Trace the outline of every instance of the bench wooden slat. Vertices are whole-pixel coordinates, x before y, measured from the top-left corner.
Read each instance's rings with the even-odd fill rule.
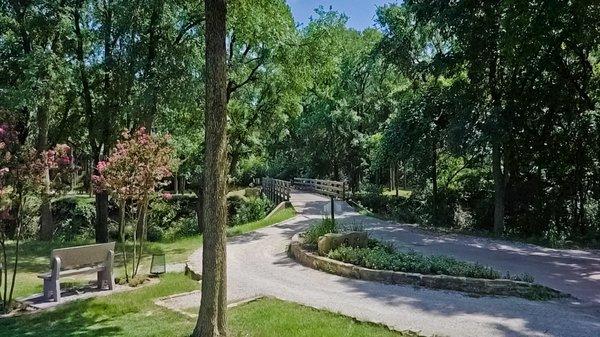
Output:
[[[111,250],[115,251],[115,242],[105,243],[58,249],[53,250],[51,256],[53,260],[55,256],[61,258],[61,269],[74,269],[81,266],[88,266],[98,264],[105,262],[107,256],[107,252]]]
[[[94,273],[105,270],[105,266],[103,265],[97,265],[99,266],[94,266],[86,267],[78,269],[66,270],[60,271],[59,276],[62,277],[69,277],[71,276],[85,274]],[[38,274],[38,278],[47,279],[51,278],[52,277],[52,273],[50,272],[46,272],[48,273]]]

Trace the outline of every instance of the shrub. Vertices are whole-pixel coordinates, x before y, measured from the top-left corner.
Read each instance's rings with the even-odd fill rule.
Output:
[[[491,279],[497,279],[501,277],[500,273],[489,267],[457,260],[453,258],[445,256],[429,256],[414,252],[399,252],[394,250],[391,246],[377,242],[371,241],[369,248],[359,248],[342,246],[328,253],[329,258],[373,269],[388,270],[426,274],[439,275],[444,275]]]
[[[192,236],[200,234],[200,233],[196,217],[192,218],[186,218],[180,219],[173,223],[173,225],[165,231],[162,239],[166,241],[174,241],[181,238]]]
[[[376,185],[367,184],[361,192],[354,194],[353,199],[364,207],[375,213],[390,217],[399,221],[411,223],[420,222],[423,220],[417,214],[422,214],[425,208],[424,203],[416,194],[412,194],[409,198],[384,195],[382,188]]]
[[[234,180],[235,183],[240,186],[249,186],[253,179],[266,176],[268,166],[266,161],[264,158],[253,155],[240,161],[235,173]]]
[[[304,234],[304,243],[311,245],[316,245],[318,241],[319,237],[329,233],[333,233],[337,232],[336,223],[330,219],[325,219],[320,222],[312,225],[308,229]]]
[[[52,211],[56,229],[55,238],[64,242],[89,239],[94,237],[95,226],[94,226],[96,211],[93,199],[82,197],[65,197],[52,202]]]
[[[234,225],[233,226],[256,221],[264,218],[272,207],[272,203],[266,198],[259,197],[257,198],[251,198],[244,200],[240,201],[233,205],[234,213],[230,220],[230,225]]]
[[[197,199],[195,195],[177,195],[168,200],[161,198],[157,198],[151,202],[149,209],[148,220],[148,231],[147,229],[148,240],[153,241],[158,241],[162,240],[166,232],[170,230],[175,224],[183,219],[196,219],[196,210],[195,210]]]

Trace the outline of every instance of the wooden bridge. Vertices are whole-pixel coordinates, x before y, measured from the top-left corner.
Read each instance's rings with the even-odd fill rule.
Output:
[[[347,182],[328,180],[301,178],[295,178],[291,181],[282,180],[266,177],[261,179],[261,193],[272,201],[272,202],[277,203],[290,200],[290,194],[292,187],[300,190],[318,193],[343,200],[346,199],[348,189]]]

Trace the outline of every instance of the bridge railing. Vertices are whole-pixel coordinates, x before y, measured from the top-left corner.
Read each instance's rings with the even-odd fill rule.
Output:
[[[285,201],[289,201],[290,199],[291,183],[288,181],[280,180],[266,177],[261,179],[261,193],[266,197],[276,204]]]
[[[293,183],[294,187],[303,190],[315,192],[342,199],[346,199],[346,193],[348,189],[347,183],[338,181],[326,180],[315,179],[301,178],[294,178]]]

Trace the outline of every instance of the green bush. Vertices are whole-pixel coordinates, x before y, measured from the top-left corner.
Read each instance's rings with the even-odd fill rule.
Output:
[[[95,229],[95,220],[96,212],[94,202],[92,198],[84,197],[65,197],[55,200],[52,204],[52,208],[53,218],[56,230],[55,235],[56,239],[62,241],[73,241],[89,239],[94,237]]]
[[[258,197],[254,197],[239,201],[233,206],[233,214],[230,219],[230,225],[234,226],[256,221],[266,217],[273,205],[267,198]]]
[[[337,232],[337,228],[335,222],[330,219],[325,219],[320,222],[312,225],[308,229],[304,234],[304,243],[311,245],[317,245],[319,237],[329,233],[333,233]]]
[[[236,170],[234,177],[234,183],[239,186],[249,186],[252,182],[254,178],[258,178],[266,176],[268,166],[265,158],[259,157],[253,155],[249,157],[240,160],[239,164]]]
[[[423,201],[415,195],[408,198],[402,197],[398,197],[391,195],[384,195],[382,187],[372,184],[366,184],[361,191],[353,195],[353,200],[374,213],[390,217],[399,221],[410,223],[423,222],[420,216],[426,208]]]
[[[497,279],[501,278],[501,274],[492,268],[467,262],[457,260],[453,258],[445,256],[429,256],[414,252],[399,252],[394,250],[391,246],[372,241],[368,248],[359,248],[342,246],[328,253],[329,258],[373,269],[407,272],[436,275],[445,275],[478,278],[493,279]]]
[[[173,223],[171,227],[164,231],[164,235],[161,239],[164,241],[175,241],[175,240],[200,234],[200,233],[196,217],[192,218],[186,218],[180,219]]]
[[[195,195],[175,195],[172,199],[168,200],[161,198],[157,198],[152,201],[149,208],[147,224],[147,230],[148,240],[153,241],[160,241],[170,231],[171,233],[178,232],[178,223],[186,219],[192,219],[196,222],[196,210],[195,210],[197,199]]]

